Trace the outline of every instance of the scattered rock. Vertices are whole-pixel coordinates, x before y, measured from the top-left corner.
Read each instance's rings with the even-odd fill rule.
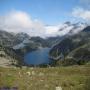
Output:
[[[31,72],[30,73],[29,71],[25,73],[29,76],[31,75]]]
[[[45,74],[41,72],[40,71],[39,76],[43,76]]]
[[[62,90],[62,89],[59,85],[58,87],[57,85],[56,90]]]
[[[32,75],[35,75],[35,73],[36,72],[32,71]]]

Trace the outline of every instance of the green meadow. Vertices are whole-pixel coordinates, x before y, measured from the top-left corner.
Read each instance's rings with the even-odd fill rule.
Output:
[[[61,67],[56,67],[42,68],[36,67],[38,68],[23,67],[22,69],[18,68],[6,68],[0,67],[0,88],[4,87],[13,88],[11,87],[15,87],[19,88],[16,90],[56,90],[56,87],[61,87],[62,89],[63,90],[90,90],[90,64],[86,64],[88,65],[75,66]]]

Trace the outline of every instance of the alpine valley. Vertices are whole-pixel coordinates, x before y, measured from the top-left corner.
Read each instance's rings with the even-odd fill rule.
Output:
[[[51,66],[74,65],[79,65],[84,64],[90,61],[90,27],[89,25],[85,23],[79,23],[81,22],[76,23],[66,22],[64,24],[60,25],[59,29],[55,31],[55,33],[48,35],[45,37],[44,38],[39,36],[29,36],[31,35],[23,32],[19,33],[8,32],[5,30],[0,30],[0,66],[21,66]],[[40,63],[35,63],[30,62],[30,60],[35,62],[39,62],[38,58],[40,59]],[[29,58],[35,56],[37,58]],[[43,61],[44,57],[46,59]],[[45,27],[48,28],[48,26]],[[37,54],[37,56],[34,55]],[[38,55],[37,53],[38,51]],[[28,63],[29,61],[29,65]]]

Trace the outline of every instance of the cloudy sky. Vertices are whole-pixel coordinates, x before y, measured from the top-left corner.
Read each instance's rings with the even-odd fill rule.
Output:
[[[39,36],[41,35],[48,34],[52,34],[56,32],[58,32],[57,31],[61,25],[61,23],[63,23],[67,21],[75,22],[82,21],[89,23],[90,23],[90,0],[0,0],[0,29],[9,30],[7,31],[14,32],[25,32],[31,35]]]

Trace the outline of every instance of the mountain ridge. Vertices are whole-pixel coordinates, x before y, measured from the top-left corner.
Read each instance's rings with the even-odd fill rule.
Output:
[[[86,62],[90,61],[90,26],[88,26],[85,28],[80,32],[79,33],[72,36],[67,37],[52,48],[50,52],[50,56],[54,57],[52,58],[54,61],[54,58],[59,57],[61,53],[63,54],[63,55],[66,63],[69,59],[69,62],[72,62],[73,60],[73,63],[76,62],[80,64],[82,62]],[[59,58],[59,59],[57,61],[61,59]]]
[[[80,31],[78,33],[74,33],[73,30],[74,29],[70,29],[68,33],[62,36],[58,36],[58,35],[55,37],[51,36],[53,37],[41,38],[43,37],[34,37],[30,36],[26,33],[22,32],[16,34],[8,32],[1,30],[0,33],[1,31],[0,36],[0,45],[4,47],[2,48],[5,48],[6,51],[10,52],[9,55],[9,56],[14,57],[15,55],[17,59],[19,58],[20,63],[24,61],[24,58],[23,58],[26,53],[31,52],[40,48],[41,47],[45,48],[46,47],[52,48],[51,49],[50,54],[54,49],[54,52],[57,52],[57,48],[59,48],[61,51],[63,55],[64,52],[65,56],[69,53],[67,52],[70,52],[76,48],[77,48],[81,45],[82,45],[86,44],[89,40],[89,37],[90,33],[89,35],[88,30],[90,30],[90,26],[88,26],[85,24],[80,24],[79,26],[85,25],[82,27],[85,29],[81,29],[80,27]],[[63,24],[67,24],[66,27],[74,25],[75,27],[79,25],[75,24],[72,24],[68,22]],[[60,54],[60,52],[58,49],[58,54]],[[14,55],[10,54],[13,53],[14,53]],[[76,31],[78,31],[77,29]],[[60,49],[61,48],[63,49]],[[54,54],[55,56],[55,53]],[[22,57],[19,57],[20,56]]]

